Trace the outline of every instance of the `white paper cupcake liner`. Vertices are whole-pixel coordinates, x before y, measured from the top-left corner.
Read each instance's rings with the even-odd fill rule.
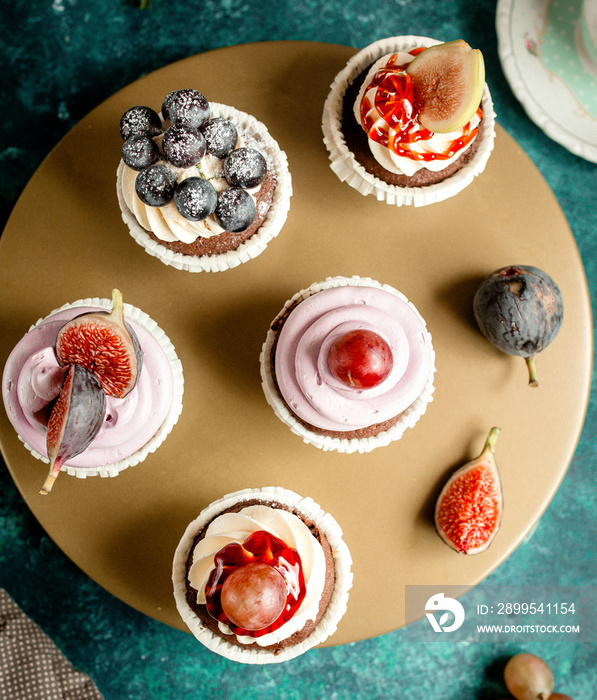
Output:
[[[485,84],[482,100],[483,119],[483,130],[477,150],[471,160],[455,173],[441,182],[423,187],[401,187],[387,183],[368,172],[356,159],[346,144],[342,128],[342,113],[344,97],[347,88],[363,70],[383,56],[402,50],[407,51],[420,46],[431,46],[442,42],[425,37],[411,36],[398,36],[380,40],[363,49],[350,59],[344,69],[335,77],[324,105],[322,120],[323,140],[329,152],[330,166],[340,180],[346,183],[364,195],[373,195],[379,200],[395,206],[410,205],[417,207],[427,205],[450,198],[464,189],[484,170],[494,145],[495,133],[495,114],[488,86]]]
[[[151,255],[157,258],[163,263],[177,269],[192,272],[216,272],[231,269],[256,257],[263,252],[271,240],[279,234],[287,218],[292,194],[292,181],[285,152],[281,150],[279,144],[270,134],[266,126],[251,115],[226,105],[210,102],[211,113],[213,117],[220,117],[232,120],[240,134],[248,134],[259,141],[258,148],[262,151],[275,176],[275,188],[273,200],[265,220],[254,234],[235,249],[220,254],[200,256],[187,255],[173,251],[152,239],[138,221],[125,202],[121,187],[122,176],[125,166],[121,159],[117,171],[117,196],[123,220],[128,226],[131,236]]]
[[[250,664],[278,663],[297,657],[325,640],[336,631],[338,623],[346,612],[349,593],[353,580],[351,555],[342,537],[342,529],[333,517],[310,498],[304,498],[289,490],[279,487],[266,487],[259,489],[245,489],[227,495],[211,504],[201,512],[197,518],[189,524],[175,552],[172,576],[176,606],[183,620],[195,637],[210,650],[233,661]],[[249,648],[239,647],[228,642],[208,629],[189,606],[186,599],[186,565],[196,535],[217,515],[233,505],[255,498],[268,502],[279,502],[292,508],[315,522],[330,544],[335,568],[335,585],[329,604],[322,618],[310,635],[297,645],[286,647],[279,654],[253,647]]]
[[[401,293],[389,285],[383,284],[369,278],[354,276],[350,278],[340,276],[327,279],[295,294],[291,299],[287,301],[272,323],[266,337],[260,356],[260,364],[262,387],[267,401],[278,418],[307,443],[326,451],[335,451],[343,453],[366,453],[378,447],[385,446],[401,438],[406,428],[412,428],[426,411],[428,404],[433,400],[435,365],[435,356],[431,342],[431,335],[427,332],[432,351],[431,368],[422,392],[412,405],[406,409],[396,423],[388,429],[372,437],[356,438],[351,439],[320,435],[311,431],[302,424],[289,409],[278,391],[272,371],[271,355],[278,332],[272,329],[282,319],[289,313],[289,309],[302,300],[322,290],[342,286],[352,286],[375,287],[393,294],[405,302],[416,312],[422,323],[426,325],[415,306]]]
[[[167,417],[152,438],[142,447],[128,457],[113,463],[100,467],[75,467],[64,464],[60,471],[79,478],[97,476],[104,477],[115,477],[128,467],[136,466],[159,447],[169,434],[181,415],[184,389],[184,381],[182,365],[169,338],[153,319],[144,312],[130,304],[124,303],[124,314],[127,321],[132,320],[147,330],[159,344],[168,359],[173,374],[173,398]],[[63,305],[35,323],[28,329],[31,331],[47,318],[66,309],[81,307],[90,307],[101,309],[112,310],[112,299],[88,298]],[[17,433],[20,440],[33,456],[45,463],[49,463],[47,456],[39,453],[24,440],[22,436]]]

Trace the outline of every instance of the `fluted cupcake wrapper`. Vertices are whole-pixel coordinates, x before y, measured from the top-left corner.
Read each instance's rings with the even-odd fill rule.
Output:
[[[330,166],[340,180],[346,183],[364,195],[372,195],[388,204],[399,206],[405,205],[422,206],[445,200],[461,192],[484,170],[494,145],[495,133],[495,115],[493,104],[487,84],[485,85],[482,100],[484,124],[477,150],[471,160],[455,173],[439,183],[422,187],[401,187],[389,184],[370,173],[357,161],[347,145],[342,130],[342,111],[345,92],[363,70],[382,57],[397,51],[407,51],[420,46],[428,47],[442,42],[427,37],[411,36],[398,36],[380,40],[363,49],[350,59],[345,67],[334,79],[324,106],[322,121],[323,140],[329,152]]]
[[[264,124],[251,115],[226,105],[210,102],[212,117],[221,117],[233,121],[240,134],[246,133],[259,140],[259,147],[263,149],[266,158],[273,166],[275,178],[275,188],[273,200],[265,220],[254,234],[235,249],[214,255],[196,256],[178,253],[155,241],[139,223],[125,202],[121,186],[123,170],[126,166],[120,161],[117,171],[117,194],[123,220],[128,226],[131,236],[151,255],[157,258],[162,262],[177,269],[192,272],[218,272],[233,268],[260,255],[271,241],[279,234],[287,219],[292,193],[292,183],[287,157]]]
[[[183,620],[195,637],[210,650],[236,662],[251,664],[279,663],[297,657],[325,640],[336,631],[339,622],[345,613],[353,577],[351,568],[352,560],[349,550],[342,537],[342,530],[336,520],[309,497],[302,497],[294,492],[281,487],[265,487],[241,490],[227,495],[209,505],[188,526],[175,552],[172,575],[176,606]],[[323,616],[311,634],[299,644],[286,647],[277,654],[258,648],[243,648],[230,643],[207,628],[187,603],[186,594],[187,563],[195,537],[215,516],[234,505],[255,498],[269,503],[277,502],[290,507],[313,521],[328,540],[332,553],[335,571],[335,584],[331,599]]]
[[[161,445],[177,422],[182,410],[184,387],[184,379],[182,365],[176,353],[174,346],[167,335],[149,315],[128,303],[124,303],[124,315],[127,321],[133,321],[147,330],[159,344],[166,356],[171,367],[173,378],[173,398],[167,417],[152,438],[142,447],[128,457],[107,465],[99,467],[75,467],[64,464],[60,471],[79,478],[96,476],[105,477],[115,477],[128,467],[136,466]],[[47,317],[41,318],[29,328],[29,332],[39,325],[44,320],[66,309],[82,307],[88,307],[110,311],[112,307],[112,299],[88,298],[65,304],[59,308],[52,311]],[[47,456],[38,452],[32,447],[17,433],[19,438],[34,457],[44,462],[49,463]]]
[[[289,409],[278,391],[273,374],[271,356],[277,334],[276,328],[280,320],[284,318],[291,308],[302,300],[325,289],[341,286],[359,286],[380,288],[397,296],[408,304],[420,316],[415,306],[401,293],[389,285],[383,284],[369,278],[354,276],[350,278],[338,276],[329,278],[298,292],[287,302],[271,324],[261,351],[260,360],[262,387],[267,401],[278,418],[307,443],[326,451],[335,451],[343,453],[366,453],[378,447],[385,446],[396,440],[400,439],[407,428],[412,428],[426,411],[428,404],[433,400],[435,365],[435,355],[431,346],[432,356],[431,367],[424,387],[418,398],[402,414],[396,423],[388,429],[371,437],[347,439],[317,434],[305,427]],[[429,341],[431,345],[431,337],[428,332]]]

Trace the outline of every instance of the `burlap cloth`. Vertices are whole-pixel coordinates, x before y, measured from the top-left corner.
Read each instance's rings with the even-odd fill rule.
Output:
[[[23,612],[4,590],[0,588],[0,700],[102,700],[102,696],[89,676],[76,670],[45,633],[30,619]]]

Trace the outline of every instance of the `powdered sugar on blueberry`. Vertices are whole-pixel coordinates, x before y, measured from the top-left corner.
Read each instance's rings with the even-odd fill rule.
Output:
[[[157,113],[148,107],[135,107],[126,111],[119,128],[127,146],[123,148],[123,160],[128,167],[139,171],[135,181],[135,191],[143,203],[150,207],[163,207],[173,200],[179,214],[189,222],[212,220],[215,228],[235,232],[246,230],[254,222],[257,211],[255,196],[271,167],[267,153],[260,150],[258,140],[243,133],[241,141],[236,125],[229,119],[210,116],[211,110],[208,100],[198,90],[187,89],[170,92],[164,99],[161,107],[163,123]],[[266,212],[261,208],[259,213],[262,217]],[[134,135],[137,140],[128,142]]]

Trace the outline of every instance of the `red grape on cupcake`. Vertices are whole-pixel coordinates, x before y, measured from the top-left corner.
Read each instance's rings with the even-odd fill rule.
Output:
[[[306,442],[322,449],[344,452],[366,452],[400,438],[406,428],[414,426],[432,399],[435,367],[432,343],[425,322],[412,303],[394,288],[367,278],[333,277],[302,290],[289,299],[271,324],[260,357],[262,384],[265,396],[277,416]]]

